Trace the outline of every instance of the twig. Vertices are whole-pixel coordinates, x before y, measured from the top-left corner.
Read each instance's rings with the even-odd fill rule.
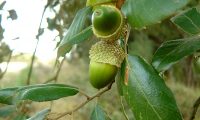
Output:
[[[191,115],[190,120],[194,120],[195,118],[195,116],[197,112],[198,108],[200,104],[200,96],[195,102],[193,106],[192,114]]]
[[[8,66],[12,57],[12,52],[14,51],[11,51],[9,55],[9,58],[8,58],[5,70],[4,69],[3,73],[0,74],[0,78],[1,80],[6,73],[8,68]]]
[[[31,60],[30,67],[27,78],[26,84],[29,85],[30,83],[30,81],[32,73],[34,63],[35,59],[35,55],[38,47],[39,41],[40,40],[39,37],[41,34],[41,26],[44,15],[45,12],[48,6],[48,5],[49,4],[45,5],[42,15],[39,26],[38,30],[38,34],[36,36],[37,42],[32,56]]]
[[[105,88],[97,93],[93,96],[89,97],[88,98],[85,102],[81,103],[80,105],[76,107],[72,110],[67,112],[65,112],[61,114],[57,117],[52,119],[51,118],[47,118],[47,120],[57,120],[67,115],[70,115],[75,112],[81,108],[89,102],[93,100],[94,98],[99,97],[106,92],[111,89],[113,83],[110,84]]]
[[[186,76],[187,74],[187,84],[188,86],[192,86],[193,84],[193,74],[192,67],[193,55],[192,55],[188,57],[187,62],[187,71],[186,69],[187,73]]]
[[[90,99],[90,96],[80,90],[79,89],[79,93],[87,98],[87,100]]]
[[[65,58],[63,58],[59,66],[58,70],[57,70],[55,75],[53,77],[43,83],[48,83],[53,81],[57,81],[62,67],[65,60]]]

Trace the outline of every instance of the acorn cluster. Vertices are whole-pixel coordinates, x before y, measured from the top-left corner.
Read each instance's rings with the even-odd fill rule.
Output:
[[[96,6],[93,12],[92,17],[92,25],[93,33],[94,33],[96,37],[100,39],[101,40],[91,47],[90,54],[90,63],[89,70],[90,78],[90,82],[95,88],[99,89],[104,87],[110,83],[113,82],[118,71],[125,56],[124,50],[120,47],[119,43],[117,42],[122,35],[124,31],[124,19],[122,14],[120,10],[113,5],[99,5],[101,6]]]

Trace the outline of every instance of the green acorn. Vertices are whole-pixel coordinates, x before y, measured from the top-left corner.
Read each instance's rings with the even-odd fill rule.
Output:
[[[124,25],[124,19],[122,14],[120,10],[114,6],[110,5],[100,5],[102,6],[97,6],[94,11],[92,15],[92,18],[93,32],[97,37],[102,39],[103,40],[110,42],[116,41],[120,36],[121,34],[122,29]]]
[[[115,77],[117,73],[119,67],[120,67],[123,60],[125,56],[125,54],[123,50],[118,43],[113,43],[111,44],[104,41],[100,41],[91,47],[90,54],[90,60],[91,58],[89,69],[90,82],[95,88],[99,89],[104,87],[110,83],[115,80]]]

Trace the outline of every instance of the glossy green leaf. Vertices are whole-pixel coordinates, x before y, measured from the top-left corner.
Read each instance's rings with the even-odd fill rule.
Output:
[[[6,117],[10,115],[11,114],[16,111],[16,107],[13,105],[6,105],[8,106],[1,107],[0,110],[0,117]]]
[[[110,119],[101,107],[102,106],[100,106],[97,104],[94,109],[91,115],[90,120],[110,120]]]
[[[187,38],[183,39],[175,40],[168,41],[162,44],[158,49],[155,54],[152,61],[153,66],[159,71],[163,71],[166,70],[172,65],[176,62],[183,58],[184,57],[192,54],[196,51],[200,49],[200,36],[194,36],[196,37]]]
[[[81,41],[85,40],[89,37],[91,36],[91,31],[88,27],[84,32],[80,33],[83,29],[85,24],[86,18],[87,20],[87,16],[90,12],[91,14],[92,8],[90,7],[86,7],[84,8],[79,10],[76,15],[73,21],[68,30],[67,34],[65,35],[58,48],[58,57],[60,56],[64,56],[65,54],[71,50],[73,44],[79,43]],[[84,36],[83,36],[84,34],[85,31],[88,34]],[[86,39],[81,39],[81,37],[82,36]],[[73,39],[73,38],[75,38],[73,37],[79,38],[79,39]],[[79,34],[79,36],[77,37],[77,34]],[[72,42],[71,38],[72,39],[74,40],[72,41],[74,42]]]
[[[9,88],[1,89],[0,92],[0,103],[11,105],[13,104],[13,100],[14,94],[15,94],[17,89],[19,88],[16,87],[14,88]]]
[[[137,56],[128,56],[129,77],[128,81],[128,85],[124,84],[123,91],[126,100],[128,104],[135,116],[136,120],[182,120],[182,117],[180,113],[176,104],[176,102],[172,93],[168,87],[166,86],[164,81],[159,75],[156,70],[141,58]]]
[[[42,84],[38,85],[34,85],[23,87],[17,90],[16,99],[15,99],[17,103],[20,100],[30,100],[39,102],[46,101],[50,101],[58,99],[64,97],[72,96],[77,94],[79,92],[77,88],[70,86],[62,84]]]
[[[45,120],[45,118],[48,114],[50,111],[49,107],[48,109],[45,109],[35,114],[35,115],[28,119],[26,120]]]
[[[196,8],[192,8],[172,18],[171,21],[176,24],[179,28],[188,33],[192,34],[196,34],[200,33],[200,14],[197,10]]]
[[[123,6],[122,5],[122,10],[123,12],[126,16],[130,25],[134,28],[143,28],[143,27],[157,23],[161,22],[160,21],[176,12],[176,11],[187,4],[189,0],[126,0]]]

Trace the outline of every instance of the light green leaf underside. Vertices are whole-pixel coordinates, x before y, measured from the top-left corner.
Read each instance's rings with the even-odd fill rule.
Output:
[[[85,31],[81,32],[84,28],[86,19],[87,19],[88,14],[92,11],[92,7],[89,7],[89,6],[79,10],[76,15],[74,19],[67,32],[67,33],[62,40],[59,46],[58,47],[58,51],[57,53],[59,58],[59,56],[63,56],[68,52],[71,50],[72,46],[73,45],[85,40],[92,35],[91,33],[91,29],[89,29],[90,27],[85,30]],[[87,35],[84,35],[85,33],[86,32]],[[75,37],[76,39],[73,38]]]
[[[102,109],[100,105],[96,104],[95,108],[93,110],[91,115],[90,120],[111,120],[107,115],[103,109]]]

